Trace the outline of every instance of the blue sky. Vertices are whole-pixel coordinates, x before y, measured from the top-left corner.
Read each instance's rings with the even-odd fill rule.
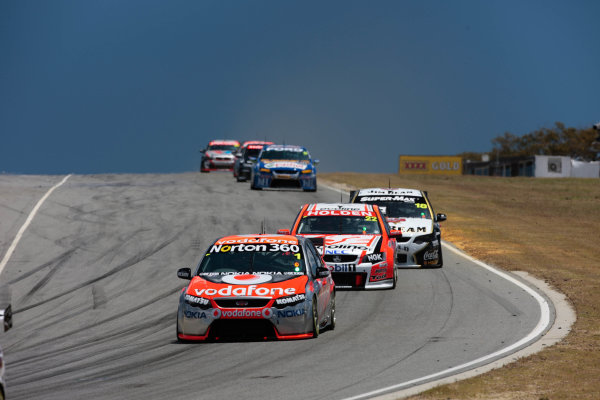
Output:
[[[307,146],[323,171],[396,172],[398,155],[452,155],[466,151],[489,151],[493,138],[506,132],[522,134],[560,122],[583,129],[600,120],[600,1],[425,1],[299,1],[257,0],[251,1],[3,0],[0,4],[0,173],[26,174],[186,172],[199,170],[200,150],[212,138],[263,139]]]

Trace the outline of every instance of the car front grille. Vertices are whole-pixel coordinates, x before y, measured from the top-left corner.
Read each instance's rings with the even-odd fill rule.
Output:
[[[271,322],[263,319],[251,320],[231,320],[221,319],[213,322],[210,328],[209,335],[210,339],[223,340],[253,340],[270,339],[276,337],[274,328]]]
[[[351,273],[340,273],[332,272],[332,278],[335,284],[337,290],[339,287],[340,289],[349,288],[364,289],[367,277],[366,273],[359,272]]]
[[[322,257],[326,263],[328,262],[335,263],[353,263],[357,261],[358,255],[332,255],[329,254]]]
[[[222,299],[214,299],[217,305],[222,308],[261,308],[266,306],[271,299],[264,299],[260,298],[254,299],[226,299],[220,298]]]

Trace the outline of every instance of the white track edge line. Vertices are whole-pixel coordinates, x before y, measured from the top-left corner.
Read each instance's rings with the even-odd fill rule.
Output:
[[[549,328],[551,321],[550,317],[551,313],[550,306],[545,298],[524,283],[506,273],[501,271],[486,264],[453,247],[442,241],[442,245],[447,249],[463,257],[518,286],[531,295],[538,303],[540,307],[540,318],[535,328],[525,337],[511,345],[497,351],[463,364],[419,378],[383,388],[356,396],[346,398],[343,400],[353,400],[364,399],[395,390],[409,387],[471,367],[503,355],[507,355],[511,352],[532,341],[542,334],[545,330]],[[326,185],[322,185],[329,189],[337,191],[343,194],[346,193],[339,189]]]
[[[45,194],[37,203],[32,210],[28,216],[26,220],[19,230],[13,241],[7,250],[0,264],[0,276],[4,269],[25,231],[30,224],[33,219],[41,206],[54,190],[63,185],[72,174],[69,174],[63,178],[60,182],[56,184],[48,190]]]

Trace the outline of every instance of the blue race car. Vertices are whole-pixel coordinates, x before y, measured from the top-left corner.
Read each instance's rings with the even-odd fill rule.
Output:
[[[252,169],[250,182],[252,190],[260,190],[264,188],[298,188],[307,191],[316,191],[317,187],[316,170],[315,166],[319,160],[312,160],[308,151],[305,147],[292,145],[269,145],[264,147],[259,155],[257,160]]]

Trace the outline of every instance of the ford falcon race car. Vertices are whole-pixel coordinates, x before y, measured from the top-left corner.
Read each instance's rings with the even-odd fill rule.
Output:
[[[396,265],[400,267],[442,267],[443,261],[441,242],[441,231],[439,222],[445,221],[447,217],[443,214],[435,214],[428,198],[427,192],[413,189],[395,188],[367,188],[351,193],[351,203],[378,205],[381,209],[385,209],[385,216],[391,228],[402,231],[402,237],[398,239]]]
[[[300,188],[306,191],[316,191],[317,187],[316,170],[315,166],[319,160],[312,160],[307,149],[301,146],[285,145],[270,145],[264,147],[258,157],[252,169],[250,178],[251,184],[251,189],[258,190],[265,188],[287,187],[288,188]]]
[[[206,149],[199,151],[203,154],[201,159],[200,170],[202,172],[208,172],[216,170],[232,170],[235,160],[234,151],[235,153],[240,146],[239,140],[213,140],[208,143]]]
[[[397,274],[394,265],[396,254],[396,240],[399,236],[400,232],[391,231],[378,207],[367,204],[337,204],[318,203],[304,205],[293,224],[291,234],[304,236],[310,239],[321,254],[326,264],[332,271],[333,279],[337,289],[366,289],[395,288],[397,280]],[[289,233],[284,228],[280,233]]]
[[[273,144],[273,142],[255,141],[248,141],[250,142],[245,142],[235,155],[236,156],[233,171],[233,175],[238,182],[245,181],[250,178],[252,167],[262,149],[266,145]]]
[[[177,338],[181,341],[196,341],[226,339],[242,337],[260,339],[299,339],[319,336],[321,328],[335,328],[335,287],[329,270],[324,264],[312,243],[304,238],[286,235],[261,235],[226,236],[215,241],[207,250],[193,273],[190,268],[179,269],[178,276],[191,281],[180,295],[177,322]]]

